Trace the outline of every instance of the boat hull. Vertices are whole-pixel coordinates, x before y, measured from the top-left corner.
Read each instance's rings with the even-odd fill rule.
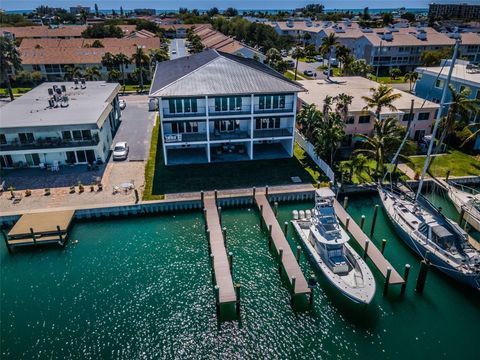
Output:
[[[476,231],[480,231],[480,218],[475,217],[467,211],[466,211],[463,218],[466,222],[472,226]],[[453,191],[449,189],[448,194],[448,196],[450,200],[451,201],[458,212],[461,213],[463,204],[460,202],[452,192]]]

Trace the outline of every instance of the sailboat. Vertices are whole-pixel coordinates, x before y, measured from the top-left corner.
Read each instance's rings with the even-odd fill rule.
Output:
[[[464,213],[463,217],[466,222],[470,224],[475,230],[480,231],[480,191],[464,185],[454,183],[453,181],[447,182],[448,197],[452,202],[459,213],[465,212]]]
[[[350,238],[346,232],[340,225],[333,206],[335,195],[331,189],[327,188],[316,189],[315,196],[315,209],[299,212],[307,216],[301,215],[299,219],[294,216],[292,223],[313,263],[324,275],[331,284],[351,301],[361,304],[369,304],[373,299],[376,287],[375,280],[371,271],[365,262],[348,243]]]
[[[380,181],[377,187],[383,208],[401,239],[417,254],[428,261],[439,270],[456,280],[474,288],[480,291],[480,252],[470,245],[466,232],[457,224],[443,215],[440,208],[437,208],[421,194],[422,187],[426,171],[427,171],[441,117],[441,110],[445,103],[446,93],[458,52],[459,41],[457,41],[445,86],[443,90],[442,99],[432,133],[432,140],[430,141],[424,167],[416,194],[411,191],[405,191],[402,187],[392,184],[384,186]],[[407,133],[392,161],[393,164],[398,157],[402,147],[407,139],[410,128],[408,128]]]

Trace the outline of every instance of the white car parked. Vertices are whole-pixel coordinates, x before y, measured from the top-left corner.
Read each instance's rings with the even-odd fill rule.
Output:
[[[115,145],[113,152],[113,160],[126,160],[128,156],[129,148],[127,142],[117,142]]]
[[[124,99],[120,99],[119,102],[119,106],[121,110],[124,110],[126,107],[126,101]]]

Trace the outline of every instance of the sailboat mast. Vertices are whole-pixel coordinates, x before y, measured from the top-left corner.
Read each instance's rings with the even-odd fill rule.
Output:
[[[431,140],[430,140],[428,149],[420,181],[416,195],[415,200],[420,196],[426,172],[428,169],[430,161],[430,157],[432,152],[433,146],[442,115],[443,109],[445,102],[447,92],[456,60],[458,53],[458,49],[460,42],[457,38],[452,59],[447,78],[443,89],[442,96],[439,108],[431,135]]]

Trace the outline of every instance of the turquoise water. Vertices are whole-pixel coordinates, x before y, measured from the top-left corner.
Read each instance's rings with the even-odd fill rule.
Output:
[[[242,284],[241,320],[218,322],[215,310],[208,250],[201,217],[198,213],[81,223],[74,226],[70,242],[65,249],[45,249],[8,255],[4,246],[0,246],[1,272],[1,359],[37,359],[50,358],[95,359],[104,358],[139,359],[162,358],[197,359],[223,358],[324,359],[374,359],[379,358],[398,359],[459,358],[473,358],[478,354],[476,342],[480,317],[480,299],[477,293],[455,283],[435,271],[430,270],[424,294],[416,294],[413,289],[418,270],[418,260],[396,236],[379,211],[374,242],[378,245],[383,237],[387,239],[386,255],[395,267],[402,272],[405,262],[413,265],[405,297],[400,296],[398,287],[391,287],[387,298],[382,295],[383,280],[376,270],[377,293],[370,307],[359,307],[351,304],[327,285],[318,273],[320,288],[315,291],[314,310],[298,312],[291,309],[287,289],[278,275],[277,262],[268,250],[266,234],[260,231],[257,213],[252,209],[225,210],[222,217],[227,230],[227,247],[234,255],[234,280]],[[374,204],[378,203],[376,196],[350,197],[349,211],[356,221],[365,213],[369,225]],[[289,219],[292,209],[310,208],[311,203],[281,205],[279,217],[281,224]],[[307,276],[313,269],[302,254],[301,266]],[[290,228],[289,241],[294,248],[298,243]]]

